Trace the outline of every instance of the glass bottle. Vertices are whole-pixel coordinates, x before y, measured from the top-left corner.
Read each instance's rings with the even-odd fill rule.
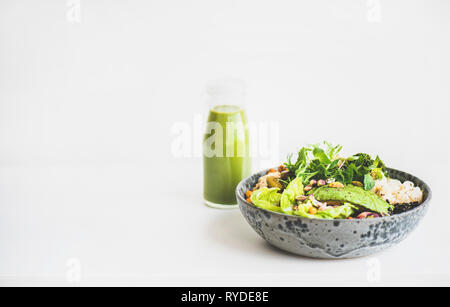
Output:
[[[245,111],[244,107],[245,93],[245,82],[233,79],[221,79],[209,83],[207,87],[207,99],[209,107],[209,113],[206,131],[203,141],[204,189],[204,198],[207,205],[216,208],[233,208],[237,206],[235,191],[236,187],[241,180],[250,175],[251,167],[249,136]]]

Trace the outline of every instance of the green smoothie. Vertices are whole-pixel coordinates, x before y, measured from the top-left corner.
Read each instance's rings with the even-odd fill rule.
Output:
[[[250,174],[251,166],[249,136],[245,112],[239,106],[225,105],[220,105],[211,109],[209,115],[207,129],[204,139],[203,146],[204,174],[204,197],[208,205],[217,207],[236,204],[235,190],[238,183]]]

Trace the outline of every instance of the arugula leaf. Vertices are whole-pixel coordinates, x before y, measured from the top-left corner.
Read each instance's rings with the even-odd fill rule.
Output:
[[[326,152],[329,158],[330,157],[334,157],[338,155],[341,150],[342,150],[343,146],[340,145],[334,146],[330,143],[325,141],[324,143],[327,147]]]
[[[314,157],[320,161],[320,163],[325,164],[330,164],[331,162],[331,161],[329,157],[325,152],[324,150],[319,147],[314,147],[313,152]]]

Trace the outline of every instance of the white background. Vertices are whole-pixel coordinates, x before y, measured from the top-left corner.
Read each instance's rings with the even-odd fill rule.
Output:
[[[221,0],[88,0],[0,0],[0,285],[93,285],[273,286],[280,285],[450,285],[448,206],[449,145],[450,77],[450,2],[446,0],[309,0]],[[279,141],[270,144],[282,159],[302,145],[327,140],[344,145],[347,153],[364,152],[380,154],[389,166],[413,173],[429,183],[434,194],[429,214],[417,230],[403,243],[372,258],[336,261],[318,261],[286,254],[270,247],[252,231],[238,211],[219,211],[203,207],[201,161],[199,157],[176,158],[171,149],[174,125],[181,122],[193,124],[195,115],[206,111],[202,95],[207,80],[226,76],[240,77],[248,81],[248,112],[250,120],[256,122],[279,121]],[[268,166],[256,158],[255,170]],[[77,2],[82,5],[78,15]]]

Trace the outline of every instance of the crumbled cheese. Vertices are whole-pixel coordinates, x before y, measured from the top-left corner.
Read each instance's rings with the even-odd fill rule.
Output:
[[[405,204],[419,202],[423,201],[423,192],[419,187],[415,187],[413,182],[407,181],[401,184],[401,181],[395,179],[383,178],[383,179],[375,181],[375,185],[372,191],[386,201],[393,205],[398,204]]]

